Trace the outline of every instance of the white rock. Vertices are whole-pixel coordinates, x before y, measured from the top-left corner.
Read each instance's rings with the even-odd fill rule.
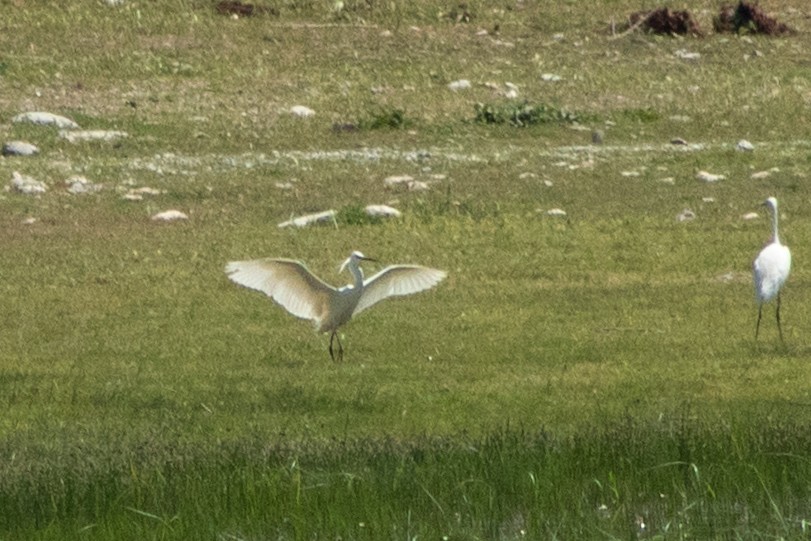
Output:
[[[28,218],[23,219],[21,223],[25,225],[31,225],[37,222],[38,220],[37,218],[33,217],[28,217]]]
[[[451,82],[447,85],[450,90],[457,91],[471,88],[471,82],[466,79],[462,79]]]
[[[750,212],[748,213],[743,215],[742,218],[744,220],[751,220],[758,219],[759,215],[755,212]]]
[[[622,172],[620,174],[624,177],[639,177],[641,172],[633,170],[629,170],[631,171],[620,171]]]
[[[562,80],[562,77],[556,74],[548,73],[543,73],[540,77],[542,81],[551,82],[557,82]]]
[[[695,60],[700,58],[700,53],[690,52],[685,49],[679,49],[674,52],[674,55],[679,58],[687,60]]]
[[[47,191],[47,185],[44,183],[26,175],[23,175],[16,171],[14,171],[12,175],[11,187],[15,190],[21,193],[30,195],[43,193]]]
[[[696,214],[692,210],[688,209],[684,209],[683,211],[676,216],[676,220],[680,222],[691,221],[696,218]]]
[[[102,185],[93,183],[85,177],[80,175],[74,175],[65,180],[65,184],[67,187],[67,191],[73,194],[93,193],[102,190]]]
[[[750,152],[754,150],[754,145],[750,142],[748,140],[742,139],[736,144],[736,149],[743,152]]]
[[[61,129],[78,129],[79,125],[72,120],[66,117],[46,112],[27,112],[16,116],[11,120],[15,123],[19,123],[26,122],[41,125],[53,125]]]
[[[131,193],[127,193],[122,196],[123,201],[124,200],[129,201],[139,201],[143,200],[143,196],[139,194]]]
[[[155,221],[165,221],[186,220],[188,219],[188,215],[178,210],[173,209],[165,211],[153,215],[151,219]]]
[[[108,130],[87,130],[71,131],[63,130],[59,132],[59,137],[67,140],[73,143],[87,141],[111,141],[122,138],[128,137],[127,133],[122,131]]]
[[[394,175],[384,178],[383,182],[385,186],[391,188],[396,187],[400,185],[407,185],[415,180],[411,175]]]
[[[716,199],[713,197],[703,197],[702,200],[705,203],[712,203],[716,202]]]
[[[295,105],[290,108],[289,112],[293,115],[304,118],[311,117],[315,115],[315,111],[307,106],[299,105]]]
[[[545,214],[549,216],[565,216],[568,214],[563,209],[557,208],[553,208],[546,211]]]
[[[2,155],[9,156],[31,156],[39,153],[39,148],[33,144],[23,141],[10,141],[2,145]]]
[[[331,209],[326,211],[300,216],[278,224],[278,228],[293,227],[305,227],[314,224],[324,222],[335,222],[336,210]]]
[[[131,193],[142,195],[160,195],[166,193],[166,191],[144,186],[144,187],[137,188],[130,190],[130,194]]]
[[[367,215],[374,217],[399,217],[402,215],[400,211],[394,208],[387,205],[367,205],[364,210]]]
[[[725,179],[725,175],[719,174],[713,174],[702,170],[697,173],[696,176],[697,179],[705,182],[710,183]]]

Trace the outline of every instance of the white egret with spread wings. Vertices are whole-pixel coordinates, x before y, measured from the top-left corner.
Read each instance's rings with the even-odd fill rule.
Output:
[[[329,350],[331,358],[336,361],[332,343],[338,338],[338,360],[342,360],[343,350],[337,330],[356,315],[387,297],[407,295],[431,288],[445,278],[447,272],[416,265],[397,265],[389,266],[365,280],[359,265],[362,260],[375,261],[354,250],[341,266],[339,272],[348,267],[354,279],[352,283],[338,289],[326,283],[311,272],[300,262],[288,259],[278,259],[270,258],[254,260],[229,262],[224,269],[231,280],[238,284],[263,292],[296,317],[313,321],[317,332],[331,332]]]
[[[770,243],[762,249],[753,264],[753,274],[756,297],[758,305],[758,314],[756,330],[756,340],[758,335],[763,305],[776,297],[776,319],[781,342],[783,338],[780,316],[780,291],[789,276],[791,264],[791,254],[789,248],[780,242],[778,234],[778,204],[776,198],[770,196],[763,204],[770,209],[772,216],[772,238]]]

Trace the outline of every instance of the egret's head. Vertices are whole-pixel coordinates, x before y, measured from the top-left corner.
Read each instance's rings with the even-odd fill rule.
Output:
[[[777,208],[777,201],[775,197],[768,197],[763,203],[763,205],[769,207],[774,212]]]
[[[366,257],[359,251],[353,251],[350,255],[342,264],[338,272],[343,272],[348,265],[353,264],[357,266],[360,261],[375,261],[374,259]]]

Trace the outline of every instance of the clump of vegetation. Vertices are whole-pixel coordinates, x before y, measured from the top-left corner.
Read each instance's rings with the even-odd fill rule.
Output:
[[[364,129],[400,129],[405,128],[408,122],[406,118],[405,113],[402,109],[392,108],[394,109],[384,109],[378,111],[359,123],[359,128]]]
[[[378,216],[374,216],[367,213],[363,205],[356,203],[347,205],[338,210],[336,217],[336,222],[340,224],[353,225],[380,224],[383,220]]]
[[[489,124],[501,124],[508,123],[520,127],[539,124],[560,123],[574,123],[582,120],[578,115],[564,109],[544,104],[533,105],[526,102],[522,103],[492,104],[475,103],[475,122]]]

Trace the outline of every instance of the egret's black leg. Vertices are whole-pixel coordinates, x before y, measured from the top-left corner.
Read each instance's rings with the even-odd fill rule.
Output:
[[[762,309],[762,304],[759,304],[758,309],[759,307],[756,329],[756,339],[757,341],[758,336],[760,321],[761,323]]]
[[[781,299],[779,291],[777,296],[776,315],[776,319],[779,332],[779,337],[780,335],[781,342],[783,342],[783,335],[781,326],[780,313]]]
[[[331,335],[329,349],[330,355],[333,362],[341,362],[343,357],[343,350],[340,338],[337,334],[337,331],[333,331]],[[333,341],[337,339],[338,346],[337,359],[334,353],[333,346]]]

